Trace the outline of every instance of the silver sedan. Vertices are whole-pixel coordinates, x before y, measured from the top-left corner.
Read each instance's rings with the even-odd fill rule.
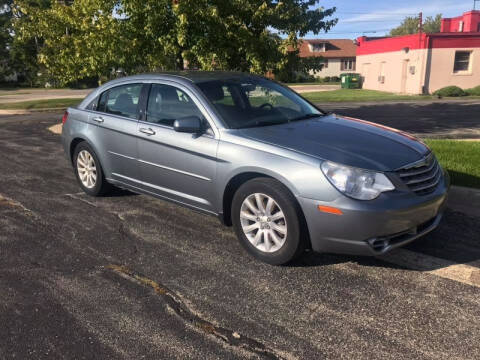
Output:
[[[81,188],[89,195],[96,196],[106,194],[112,185],[171,201],[217,217],[226,225],[232,225],[240,241],[247,251],[259,259],[272,264],[284,264],[301,255],[304,250],[365,255],[378,255],[405,244],[431,231],[439,224],[446,201],[449,184],[448,177],[428,147],[408,134],[364,121],[325,113],[288,88],[262,77],[237,73],[215,72],[183,72],[178,73],[141,75],[119,79],[105,84],[89,94],[78,107],[68,109],[63,118],[63,145]]]

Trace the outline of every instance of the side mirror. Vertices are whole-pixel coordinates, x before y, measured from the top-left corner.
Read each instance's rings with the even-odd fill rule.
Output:
[[[178,132],[188,133],[192,133],[196,134],[200,133],[203,129],[202,122],[200,118],[196,116],[191,116],[187,117],[175,120],[173,126],[174,130]]]

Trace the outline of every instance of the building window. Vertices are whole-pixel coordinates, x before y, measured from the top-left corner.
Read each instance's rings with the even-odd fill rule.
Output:
[[[341,62],[341,70],[344,71],[354,71],[356,67],[356,63],[355,59],[342,59]]]
[[[459,72],[464,72],[469,70],[471,52],[469,51],[456,51],[455,55],[454,66],[454,70],[453,68],[454,73]]]
[[[313,52],[325,52],[326,50],[326,43],[314,43],[316,44],[311,44],[312,53]]]

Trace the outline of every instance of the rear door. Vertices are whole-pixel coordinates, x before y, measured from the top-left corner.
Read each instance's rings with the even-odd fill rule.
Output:
[[[121,85],[108,89],[100,95],[96,111],[91,113],[89,121],[92,125],[92,130],[95,134],[97,150],[102,154],[102,163],[107,177],[133,185],[137,184],[140,179],[137,158],[137,137],[136,139],[141,94],[144,84],[138,83]]]
[[[145,115],[138,123],[138,156],[140,170],[145,189],[156,194],[194,207],[213,212],[212,205],[213,193],[213,182],[216,172],[216,157],[218,141],[213,129],[213,125],[207,120],[208,114],[192,92],[183,86],[178,85],[154,83],[150,86]],[[173,124],[176,119],[197,115],[205,123],[205,130],[200,134],[180,133],[173,130]]]

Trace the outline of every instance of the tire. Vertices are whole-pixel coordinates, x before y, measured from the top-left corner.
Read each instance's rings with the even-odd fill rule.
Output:
[[[297,258],[304,252],[306,241],[303,236],[305,228],[301,209],[291,192],[282,183],[270,178],[255,178],[241,185],[234,195],[232,203],[232,220],[234,229],[240,242],[247,251],[256,258],[264,262],[274,265],[283,265]],[[261,205],[265,211],[260,211],[260,216],[254,215],[257,209],[257,215]],[[269,199],[273,199],[273,203],[268,211]]]
[[[80,186],[85,193],[91,196],[97,197],[106,194],[111,189],[111,185],[105,180],[104,174],[99,160],[96,154],[88,143],[84,141],[78,144],[74,150],[73,159],[74,172]],[[86,180],[89,176],[85,177],[86,174],[90,175],[90,180],[95,180],[93,181]],[[88,169],[84,165],[88,162]],[[82,173],[81,169],[85,169]]]

